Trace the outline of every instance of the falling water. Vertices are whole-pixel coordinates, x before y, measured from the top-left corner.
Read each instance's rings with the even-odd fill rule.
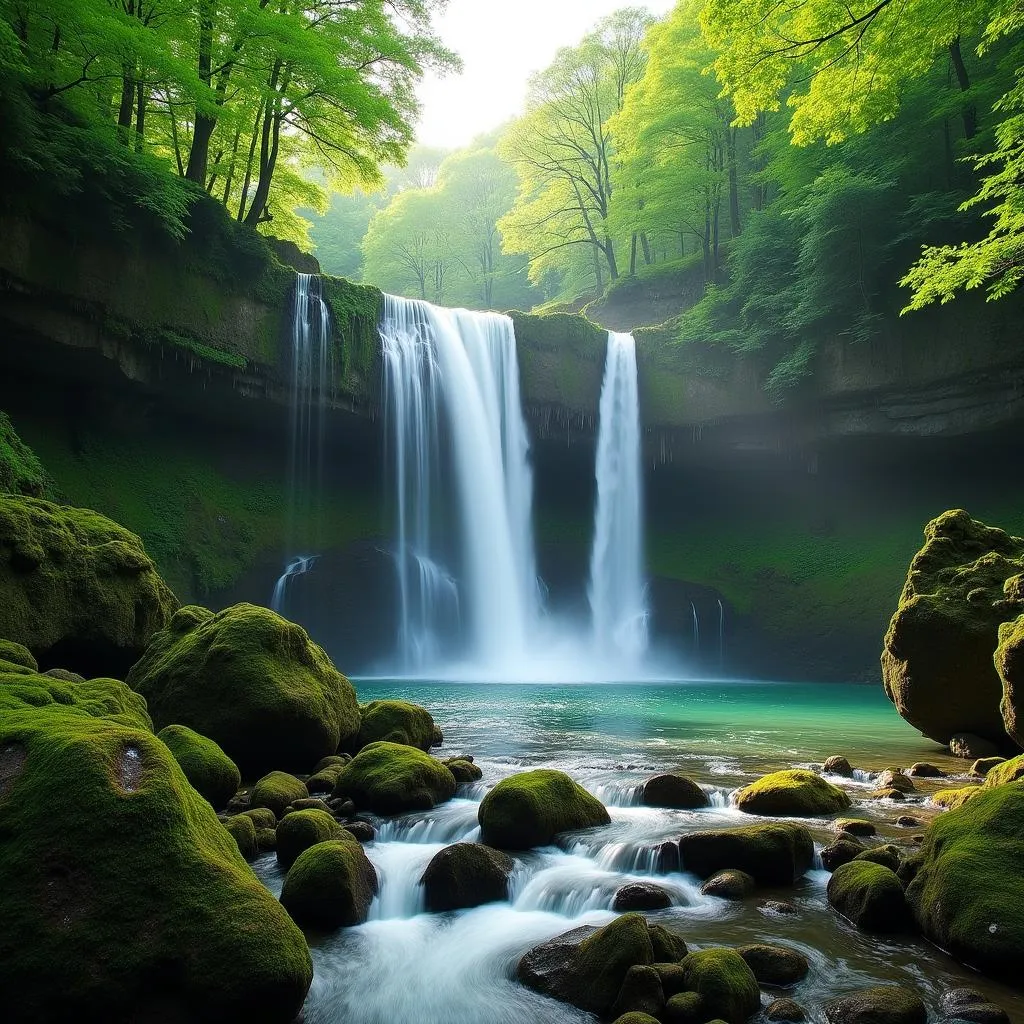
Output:
[[[719,658],[719,669],[721,670],[724,666],[725,638],[725,611],[723,602],[720,598],[718,601],[719,613],[719,648],[718,652]]]
[[[694,654],[699,652],[700,643],[699,626],[699,619],[695,603],[691,601],[693,628]]]
[[[524,659],[530,628],[540,613],[531,524],[532,482],[526,430],[521,410],[515,340],[511,319],[497,314],[442,309],[423,302],[386,295],[381,326],[385,371],[385,399],[396,508],[396,563],[399,587],[399,650],[405,669],[421,669],[439,654],[441,638],[454,627],[463,634],[468,659],[491,668],[512,667]]]
[[[332,377],[332,337],[329,311],[322,295],[322,283],[318,275],[297,273],[293,308],[289,448],[286,503],[286,541],[292,552],[299,545],[300,529],[305,540],[312,534],[315,540],[319,521],[319,496],[322,489],[326,402]],[[288,555],[283,573],[275,585],[270,606],[279,613],[283,610],[289,580],[312,569],[316,556]]]
[[[636,661],[647,647],[647,614],[643,573],[643,544],[641,456],[639,406],[635,344],[632,335],[610,332],[600,404],[600,419],[596,465],[597,499],[589,594],[595,643],[599,651]]]

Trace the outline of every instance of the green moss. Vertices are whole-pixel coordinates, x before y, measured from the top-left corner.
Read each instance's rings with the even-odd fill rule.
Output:
[[[626,914],[600,929],[580,944],[574,958],[573,969],[579,988],[579,997],[574,1004],[603,1015],[612,1007],[629,970],[636,965],[647,966],[654,962],[654,953],[646,922],[640,914]]]
[[[483,774],[481,769],[474,763],[460,758],[442,760],[442,762],[452,773],[458,785],[466,785],[480,780]]]
[[[886,867],[894,872],[898,871],[902,858],[898,847],[890,843],[870,848],[856,855],[855,860],[875,863]]]
[[[601,803],[564,773],[547,768],[514,775],[501,781],[485,795],[478,812],[483,843],[505,849],[527,849],[550,844],[558,833],[610,823],[610,816]]]
[[[49,497],[52,484],[37,456],[19,437],[7,415],[0,411],[0,493],[11,493],[39,497]]]
[[[193,787],[216,808],[224,807],[239,788],[242,780],[238,768],[215,742],[185,726],[169,725],[160,730],[158,737],[167,745]]]
[[[823,1007],[825,1019],[842,1024],[925,1024],[928,1016],[926,1007],[915,991],[903,986],[893,985],[868,988],[826,1002]]]
[[[731,1024],[742,1024],[760,1008],[760,993],[757,981],[749,966],[734,949],[713,948],[689,953],[681,962],[687,987],[701,996],[704,1011],[709,1016],[716,1016]]]
[[[26,646],[43,662],[59,654],[65,667],[112,673],[124,671],[141,653],[151,636],[165,625],[177,607],[177,600],[157,573],[139,538],[110,520],[90,510],[65,507],[34,498],[0,495],[0,635]]]
[[[0,671],[0,708],[16,711],[32,708],[66,711],[80,716],[106,719],[128,728],[152,731],[152,722],[148,714],[145,701],[121,681],[102,677],[88,680],[70,681],[46,675],[22,671],[12,672]]]
[[[1024,946],[1024,865],[1020,856],[1020,838],[1024,831],[1024,781],[984,788],[961,807],[939,816],[930,825],[921,849],[922,862],[906,893],[918,923],[927,937],[959,959],[984,972],[1012,979],[1019,977],[1020,951]]]
[[[1005,761],[991,768],[985,776],[984,787],[1003,785],[1024,778],[1024,753],[1014,758]]]
[[[736,801],[740,810],[748,813],[772,816],[815,816],[835,813],[850,807],[850,800],[844,791],[828,782],[814,772],[800,769],[794,769],[771,773],[740,790]]]
[[[862,930],[877,932],[898,932],[906,929],[910,921],[902,884],[893,870],[883,865],[865,860],[856,859],[837,868],[829,880],[827,892],[828,901],[840,914]]]
[[[706,879],[720,870],[732,868],[743,871],[752,876],[759,885],[791,885],[811,868],[814,857],[814,844],[810,833],[804,826],[791,823],[768,823],[759,825],[692,833],[682,836],[678,843],[683,870]]]
[[[648,780],[643,789],[643,802],[646,806],[680,809],[697,809],[709,806],[709,799],[702,789],[690,779],[679,774],[663,774]]]
[[[697,992],[684,992],[674,993],[668,1000],[666,1006],[666,1017],[670,1024],[704,1024],[707,1018],[702,998]],[[684,979],[681,984],[687,984]],[[682,973],[682,967],[678,968]]]
[[[26,668],[33,672],[38,672],[38,664],[35,658],[27,648],[20,644],[8,640],[0,639],[0,661]]]
[[[954,809],[962,806],[981,790],[981,786],[970,785],[958,788],[937,791],[931,795],[931,802],[937,806],[947,809]]]
[[[361,725],[356,743],[359,748],[378,741],[385,741],[412,746],[424,751],[430,750],[434,726],[433,718],[425,709],[417,705],[397,700],[379,700],[360,707]]]
[[[185,1018],[255,1019],[286,1024],[299,1011],[312,977],[311,961],[302,935],[244,862],[231,835],[220,825],[211,806],[194,791],[165,745],[151,734],[53,705],[0,715],[0,756],[4,762],[0,807],[0,952],[7,973],[3,1000],[12,1021],[142,1018],[159,1014]]]
[[[1012,621],[1001,624],[998,631],[998,643],[994,657],[994,663],[1002,688],[1000,711],[1005,731],[1019,747],[1024,747],[1024,614]],[[1024,576],[1008,579],[1004,585],[1004,592],[1019,599],[1024,590]]]
[[[457,843],[443,849],[432,858],[421,879],[424,890],[427,910],[431,912],[444,912],[470,908],[488,903],[506,901],[509,894],[508,881],[514,865],[510,857],[501,852],[480,844],[470,843]]]
[[[683,938],[662,925],[652,924],[648,921],[648,932],[651,942],[655,961],[663,961],[676,962],[682,959],[689,951]]]
[[[333,791],[342,770],[343,765],[331,765],[316,772],[305,781],[310,793],[329,793]]]
[[[302,852],[288,871],[281,894],[281,903],[295,921],[304,927],[328,929],[358,925],[366,920],[371,902],[377,891],[376,873],[359,843],[345,833],[346,838],[317,844]]]
[[[377,328],[382,304],[382,293],[375,287],[354,284],[344,279],[324,275],[322,279],[323,296],[331,311],[335,353],[336,379],[342,391],[355,395],[368,396],[376,380],[379,362],[380,344]]]
[[[241,603],[216,614],[192,606],[176,614],[168,628],[155,635],[145,653],[129,674],[128,683],[145,696],[157,724],[183,723],[216,741],[249,778],[273,768],[304,770],[354,737],[359,727],[358,707],[351,683],[334,668],[325,652],[310,640],[305,630],[267,609]]]
[[[241,854],[246,861],[253,861],[260,853],[257,839],[257,831],[256,826],[252,819],[243,815],[230,818],[223,825],[235,841]]]
[[[343,829],[329,814],[317,809],[303,809],[287,814],[276,828],[276,846],[278,865],[286,871],[303,851],[316,844],[342,838]]]
[[[257,829],[276,829],[277,825],[277,817],[274,811],[268,807],[255,807],[242,812],[239,816],[244,816],[250,818],[253,822]]]
[[[383,814],[394,814],[412,810],[425,810],[452,798],[456,789],[455,777],[444,765],[417,748],[392,742],[375,742],[363,748],[338,776],[334,795],[352,798],[357,807]]]
[[[796,984],[806,977],[810,969],[809,961],[803,953],[788,947],[759,943],[738,947],[736,951],[749,966],[759,985],[775,987],[788,987]]]
[[[647,1013],[636,1011],[631,1011],[616,1018],[613,1024],[658,1024],[658,1019]]]
[[[250,800],[250,808],[269,808],[279,821],[284,815],[285,810],[295,800],[309,797],[307,787],[302,781],[287,773],[280,771],[274,771],[259,779],[253,788]]]

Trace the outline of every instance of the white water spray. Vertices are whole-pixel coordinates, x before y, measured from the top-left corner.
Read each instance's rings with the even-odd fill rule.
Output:
[[[632,335],[610,332],[600,404],[600,419],[596,465],[597,498],[594,540],[591,559],[589,596],[595,645],[598,650],[636,663],[647,649],[647,613],[643,566],[643,539],[641,454],[639,404],[635,344]]]

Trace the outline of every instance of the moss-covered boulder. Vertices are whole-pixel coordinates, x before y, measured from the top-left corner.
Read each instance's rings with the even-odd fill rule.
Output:
[[[646,921],[639,914],[626,914],[600,929],[587,926],[566,933],[527,952],[518,963],[517,974],[519,980],[534,990],[601,1016],[609,1015],[629,970],[636,965],[649,966],[654,962],[654,949]]]
[[[876,932],[897,932],[906,930],[911,922],[902,884],[891,868],[870,861],[856,860],[840,866],[833,873],[829,881],[827,891],[828,902],[844,917],[861,930]]]
[[[898,871],[902,858],[900,848],[890,843],[872,847],[858,854],[854,860],[872,862],[886,867],[894,872]]]
[[[36,454],[18,435],[6,413],[0,411],[0,492],[41,498],[47,497],[51,487],[51,482]]]
[[[427,751],[431,748],[434,729],[433,717],[424,708],[412,703],[396,700],[377,700],[360,707],[361,723],[355,747],[359,749],[374,742],[384,741],[402,744]]]
[[[254,823],[257,829],[265,828],[276,829],[277,823],[277,817],[273,810],[267,807],[256,807],[244,811],[238,816],[244,816],[250,818]]]
[[[215,742],[184,726],[172,725],[161,729],[158,736],[170,750],[193,787],[216,808],[223,808],[237,791],[241,783],[241,776],[237,767]]]
[[[522,850],[550,844],[559,833],[606,824],[611,820],[603,804],[564,773],[549,769],[538,769],[514,775],[500,782],[486,794],[480,806],[478,817],[483,842],[497,848]]]
[[[216,614],[191,605],[178,612],[165,630],[156,634],[126,681],[146,697],[157,727],[172,723],[185,724],[218,743],[248,779],[275,769],[305,772],[322,757],[335,753],[339,745],[355,738],[359,728],[359,712],[353,687],[301,627],[264,608],[241,603]]]
[[[837,813],[849,807],[851,803],[845,792],[811,771],[800,769],[792,769],[771,773],[741,789],[737,796],[737,807],[746,813],[767,816],[799,816],[806,817]]]
[[[887,631],[881,661],[885,691],[903,718],[931,739],[946,744],[955,733],[968,732],[1001,744],[1007,742],[999,706],[1003,688],[993,662],[1000,624],[1022,612],[1019,588],[1005,585],[1023,570],[1024,540],[974,520],[963,509],[943,513],[925,527],[925,545],[913,558],[898,606]]]
[[[506,901],[509,895],[508,881],[514,867],[512,859],[502,852],[480,844],[458,843],[439,851],[430,861],[421,879],[424,890],[426,909],[432,912],[444,912],[474,907],[488,903]]]
[[[674,809],[697,809],[709,806],[710,802],[705,792],[692,780],[680,774],[670,773],[653,777],[645,783],[642,793],[642,803],[647,806]]]
[[[985,777],[991,769],[1005,762],[1007,759],[999,755],[986,757],[976,759],[972,764],[970,770],[971,774]]]
[[[444,759],[442,762],[452,773],[459,785],[468,785],[478,781],[482,778],[483,772],[476,764],[463,758]]]
[[[288,871],[281,894],[281,903],[295,921],[302,926],[330,930],[357,925],[366,921],[371,903],[378,889],[376,872],[358,841],[344,833],[344,837],[314,845],[301,853]]]
[[[716,872],[701,885],[701,893],[732,901],[741,901],[752,895],[756,887],[756,881],[751,875],[744,871],[733,869],[727,869]]]
[[[812,867],[814,856],[814,844],[811,834],[804,826],[793,823],[767,823],[760,825],[690,833],[681,837],[678,846],[683,870],[705,879],[718,871],[729,868],[741,870],[752,876],[759,886],[791,885]]]
[[[631,1011],[616,1018],[613,1024],[659,1024],[658,1018],[641,1011]]]
[[[681,962],[687,989],[700,995],[706,1016],[718,1018],[731,1024],[741,1024],[760,1009],[760,989],[752,970],[736,950],[724,948],[712,948],[689,953]]]
[[[1024,755],[1020,755],[1014,758],[1005,761],[991,768],[985,776],[984,786],[989,787],[1001,785],[1024,779]]]
[[[822,848],[820,855],[823,867],[830,872],[835,870],[840,866],[853,860],[864,851],[864,846],[852,835],[844,834],[839,836],[836,840]]]
[[[672,898],[670,893],[660,886],[647,882],[630,882],[617,889],[613,897],[612,908],[615,912],[642,911],[653,911],[667,908],[672,905]]]
[[[5,1021],[77,1020],[226,1019],[288,1024],[300,1009],[312,977],[311,958],[301,933],[246,865],[233,838],[188,781],[167,747],[150,733],[85,714],[72,707],[52,705],[0,714],[0,954],[5,980],[0,1002]]]
[[[296,800],[308,797],[308,790],[301,780],[285,772],[275,771],[258,780],[251,793],[249,805],[253,808],[267,808],[272,811],[276,819],[280,820],[284,815],[285,809]]]
[[[807,1013],[800,1004],[789,998],[783,998],[772,1001],[765,1009],[764,1014],[766,1020],[776,1024],[780,1022],[792,1022],[792,1024],[800,1024],[807,1019]]]
[[[994,657],[994,663],[1002,688],[1000,710],[1005,731],[1018,747],[1024,747],[1024,615],[1020,615],[1012,621],[1001,624],[998,631],[998,643]],[[1023,581],[1018,577],[1018,588]]]
[[[285,816],[277,827],[275,847],[279,866],[287,871],[303,851],[317,844],[343,838],[343,828],[330,814],[318,809],[306,809],[296,811]]]
[[[655,1018],[662,1013],[665,1003],[665,998],[658,972],[651,966],[637,964],[629,968],[620,988],[619,993],[608,1015],[618,1018],[627,1013],[641,1013]]]
[[[0,638],[0,667],[5,663],[10,666],[15,666],[27,669],[32,672],[38,672],[38,664],[35,658],[29,650],[21,644]]]
[[[156,632],[163,629],[179,605],[176,599],[157,572],[138,537],[96,512],[56,505],[36,498],[0,494],[0,636],[26,646],[44,666],[61,665],[87,674],[121,676],[128,671]]]
[[[681,991],[668,998],[663,1014],[665,1024],[704,1024],[708,1017],[702,999],[697,992]],[[678,968],[682,975],[682,967]]]
[[[402,744],[381,741],[365,746],[339,774],[334,793],[336,797],[350,797],[358,808],[382,814],[394,814],[415,810],[427,810],[455,795],[456,782],[451,772],[437,760],[417,748]]]
[[[739,946],[736,951],[749,966],[759,985],[777,988],[783,988],[792,986],[803,980],[809,973],[810,965],[806,956],[798,951],[787,947],[761,943]]]
[[[119,680],[107,678],[85,679],[72,682],[45,674],[33,673],[27,670],[8,672],[0,669],[0,709],[19,710],[30,708],[70,709],[75,713],[90,717],[107,719],[127,727],[152,732],[152,722],[147,712],[145,700]]]
[[[926,1007],[916,992],[903,986],[895,985],[869,988],[827,1001],[822,1007],[827,1024],[925,1024],[927,1017]]]
[[[240,853],[246,861],[251,861],[257,858],[260,851],[257,838],[257,829],[253,819],[243,815],[237,815],[224,822],[224,826],[235,841]]]
[[[1021,837],[1024,833],[1024,781],[984,789],[961,807],[936,817],[926,832],[917,873],[907,889],[907,898],[919,926],[928,938],[960,960],[984,972],[1012,980],[1019,979],[1021,951],[1024,947],[1024,860],[1021,856]]]
[[[944,809],[951,810],[962,806],[975,795],[982,790],[981,786],[968,785],[959,788],[936,791],[930,798],[933,804]]]

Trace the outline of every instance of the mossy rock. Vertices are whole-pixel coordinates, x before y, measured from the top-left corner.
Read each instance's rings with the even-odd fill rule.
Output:
[[[851,861],[864,852],[864,847],[853,835],[845,834],[839,837],[833,842],[822,849],[820,854],[823,867],[830,872],[835,871],[838,867]]]
[[[246,861],[254,861],[260,852],[257,840],[257,829],[253,820],[243,815],[239,815],[228,819],[223,823],[225,828],[230,834],[236,843],[241,854]]]
[[[992,658],[999,641],[999,625],[1022,611],[1017,589],[1006,592],[1006,584],[1023,570],[1024,541],[973,519],[964,510],[951,510],[926,525],[924,547],[914,556],[897,608],[886,634],[882,656],[882,671],[885,691],[903,718],[933,740],[947,745],[954,734],[968,732],[1004,745],[1006,740],[1000,702],[1004,690]]]
[[[320,759],[313,769],[313,774],[326,770],[335,769],[339,770],[352,760],[352,756],[347,754],[341,755],[336,754],[326,756]]]
[[[145,696],[157,726],[174,723],[185,724],[217,742],[238,766],[246,779],[276,769],[302,771],[356,736],[359,726],[358,706],[351,683],[334,668],[325,652],[311,641],[305,630],[267,609],[241,603],[217,613],[193,606],[180,610],[165,630],[158,632],[128,677],[128,684]]]
[[[152,722],[148,714],[145,700],[133,691],[124,683],[116,679],[100,678],[70,682],[45,674],[33,673],[20,667],[18,672],[0,671],[0,709],[19,710],[30,708],[52,708],[66,710],[88,717],[107,719],[123,726],[152,732]]]
[[[970,773],[976,775],[984,777],[988,774],[991,769],[1005,762],[1006,758],[999,756],[991,756],[976,759],[971,766]]]
[[[961,807],[936,817],[926,832],[918,869],[906,895],[919,926],[928,938],[960,960],[985,973],[1016,981],[1019,977],[1021,951],[1024,947],[1024,860],[1021,856],[1021,837],[1024,833],[1024,782],[1015,782],[984,789]]]
[[[421,879],[424,888],[427,911],[442,912],[471,908],[488,903],[506,901],[509,895],[508,881],[514,866],[512,859],[502,852],[480,844],[456,843],[438,852],[430,861]]]
[[[35,453],[19,437],[6,413],[0,411],[0,492],[42,498],[48,497],[52,487],[52,483]]]
[[[318,771],[306,780],[307,789],[311,793],[332,793],[337,783],[338,778],[344,766],[330,765]]]
[[[585,926],[566,933],[527,952],[518,963],[517,976],[520,981],[534,990],[601,1016],[608,1017],[630,968],[637,965],[650,966],[654,961],[654,949],[646,922],[640,914],[626,914],[601,928]]]
[[[855,860],[836,868],[829,881],[827,891],[828,901],[840,914],[861,930],[875,932],[898,932],[908,929],[910,918],[902,884],[891,868],[869,861]]]
[[[188,781],[167,747],[150,733],[76,712],[75,708],[51,706],[3,713],[0,720],[0,903],[0,951],[6,979],[0,999],[6,1021],[161,1019],[226,1019],[288,1024],[300,1010],[313,973],[304,937],[247,866],[233,838]]]
[[[681,967],[678,962],[656,962],[652,965],[658,973],[666,999],[685,991],[685,979]]]
[[[870,837],[877,834],[877,828],[874,823],[865,819],[845,818],[837,818],[834,824],[835,829],[839,832],[845,832],[853,836],[862,837]]]
[[[760,1009],[760,989],[752,970],[736,950],[724,948],[712,948],[689,953],[681,962],[687,988],[700,995],[704,1009],[709,1017],[716,1017],[731,1024],[742,1024]]]
[[[139,538],[107,518],[89,510],[72,508],[29,497],[0,495],[0,635],[28,648],[41,664],[66,666],[90,675],[123,675],[139,657],[154,634],[165,627],[179,604],[147,555]]]
[[[276,771],[270,773],[259,780],[253,788],[250,799],[250,807],[255,808],[269,808],[278,821],[284,816],[286,808],[296,800],[308,797],[309,793],[304,783],[295,777],[285,772]]]
[[[705,792],[692,780],[680,774],[670,773],[653,777],[644,784],[642,795],[642,803],[647,806],[674,809],[697,809],[709,806],[710,802]]]
[[[939,807],[949,810],[955,809],[960,807],[982,790],[981,786],[969,785],[959,788],[936,791],[931,797],[932,803]]]
[[[655,962],[676,962],[682,959],[688,951],[685,941],[680,935],[659,924],[653,924],[648,921],[647,925]]]
[[[442,762],[452,773],[458,785],[468,785],[478,781],[482,778],[483,772],[476,764],[462,758],[444,759]]]
[[[377,700],[360,707],[361,723],[355,746],[358,750],[374,742],[385,741],[415,747],[426,752],[431,748],[435,723],[430,713],[418,705],[398,700]]]
[[[240,787],[241,777],[238,768],[215,742],[184,726],[172,725],[164,728],[157,735],[169,748],[193,787],[216,808],[223,808]]]
[[[483,843],[503,849],[523,850],[550,844],[559,833],[611,823],[605,806],[563,772],[549,769],[538,769],[514,775],[501,781],[486,794],[479,808],[478,816]]]
[[[318,809],[305,809],[290,813],[280,821],[276,829],[276,844],[277,860],[280,867],[287,871],[303,851],[317,844],[343,838],[341,834],[343,829],[330,814]]]
[[[670,893],[660,886],[649,882],[630,882],[618,888],[613,896],[612,909],[617,912],[635,911],[639,912],[665,909],[672,905],[672,897]]]
[[[733,869],[727,869],[716,872],[701,885],[700,893],[732,901],[741,901],[752,895],[757,884],[753,876],[744,871]]]
[[[656,1018],[664,1010],[665,998],[658,972],[650,965],[634,965],[627,971],[614,1004],[609,1012],[610,1016],[617,1018],[629,1012],[646,1014]]]
[[[250,818],[254,823],[257,829],[265,828],[276,829],[277,825],[277,816],[271,808],[267,807],[255,807],[242,812],[239,816],[244,816]]]
[[[276,829],[271,828],[257,827],[256,832],[257,843],[260,853],[275,852],[277,843]]]
[[[357,925],[366,921],[371,903],[378,889],[376,872],[359,843],[346,834],[344,838],[316,844],[301,853],[288,871],[281,894],[281,903],[295,921],[303,927],[329,930]]]
[[[631,1011],[616,1018],[613,1024],[659,1024],[658,1018],[644,1012],[636,1011]]]
[[[775,1000],[767,1006],[764,1012],[765,1019],[773,1024],[780,1022],[792,1022],[792,1024],[800,1024],[807,1019],[807,1014],[801,1005],[789,998]]]
[[[984,786],[989,787],[1001,785],[1024,779],[1024,755],[1020,755],[1014,758],[1005,761],[991,768],[985,776]]]
[[[416,747],[382,741],[365,746],[339,774],[334,793],[336,797],[350,797],[359,808],[382,814],[396,814],[414,810],[427,810],[450,799],[455,794],[456,784],[454,776],[444,765]]]
[[[35,658],[29,650],[21,644],[0,638],[0,663],[5,663],[27,669],[34,673],[38,673],[38,664]]]
[[[791,885],[811,868],[814,860],[814,843],[809,831],[802,825],[781,822],[685,834],[679,839],[678,846],[683,870],[705,879],[723,869],[732,868],[746,872],[761,886]]]
[[[792,769],[771,773],[741,789],[737,797],[737,807],[746,813],[768,816],[793,816],[810,817],[836,813],[850,807],[851,801],[845,792],[811,771],[800,769]]]
[[[736,951],[749,966],[759,985],[778,988],[790,987],[803,980],[809,974],[810,964],[805,955],[788,947],[759,943],[738,947]]]
[[[1005,731],[1018,747],[1024,747],[1024,614],[1011,621],[1001,624],[998,631],[998,643],[994,656],[994,663],[1002,688],[1000,710]],[[1024,582],[1021,577],[1007,582],[1007,588],[1018,594]]]
[[[853,860],[876,863],[888,868],[894,872],[898,871],[901,861],[901,853],[898,847],[893,844],[884,844],[865,850],[857,855]]]
[[[668,998],[664,1012],[664,1017],[666,1024],[703,1024],[708,1019],[702,998],[697,992],[681,991]],[[682,975],[682,967],[677,965]],[[684,979],[683,985],[687,984]]]
[[[822,1008],[827,1024],[926,1024],[927,1016],[926,1007],[916,992],[901,985],[873,987],[827,1001]]]

